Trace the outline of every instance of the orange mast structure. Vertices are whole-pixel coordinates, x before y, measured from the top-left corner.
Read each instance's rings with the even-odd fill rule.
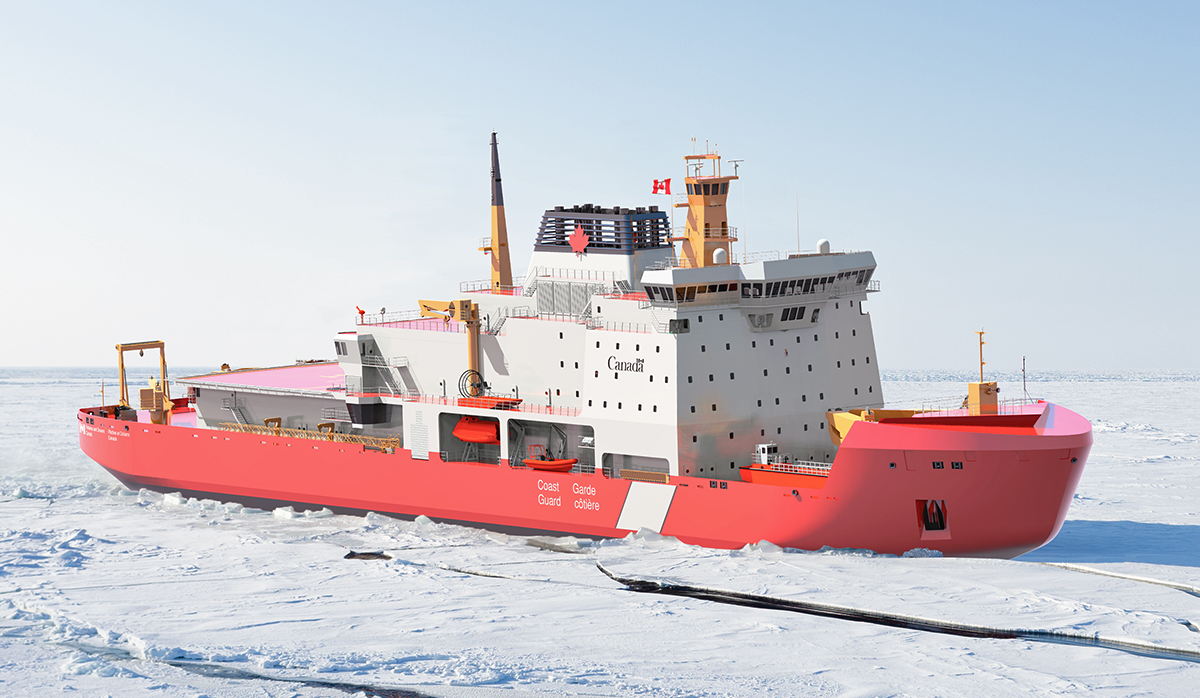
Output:
[[[730,243],[737,240],[737,231],[728,224],[727,202],[729,185],[737,176],[722,176],[720,168],[720,156],[716,153],[684,156],[688,169],[688,175],[685,179],[687,190],[687,203],[675,205],[689,208],[683,236],[671,238],[675,241],[682,241],[681,264],[693,268],[725,264],[731,261]],[[707,175],[702,172],[708,162],[712,162],[712,173]]]
[[[513,285],[508,243],[496,137],[496,132],[491,135],[492,181],[491,234],[490,246],[478,248],[491,256],[491,287],[493,293],[511,290]]]

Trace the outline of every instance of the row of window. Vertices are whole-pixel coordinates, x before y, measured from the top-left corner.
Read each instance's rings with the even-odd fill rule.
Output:
[[[711,411],[717,411],[717,403],[711,403]],[[780,405],[780,398],[777,397],[773,399],[775,405]],[[696,413],[696,406],[692,405],[690,408],[691,413]],[[757,406],[761,408],[762,406],[762,399],[757,400]],[[819,392],[819,399],[824,401],[824,394]],[[805,393],[802,397],[802,402],[806,402],[807,398]]]
[[[623,409],[623,402],[618,401],[616,404],[616,409]],[[602,403],[601,408],[608,408],[608,401],[604,400]],[[638,404],[636,409],[639,411],[643,411],[643,404]],[[657,412],[657,405],[652,405],[652,412]],[[589,399],[588,404],[589,407],[593,406],[593,400]]]
[[[803,432],[809,432],[809,424],[803,424]],[[692,435],[692,443],[698,443],[698,435]],[[776,434],[778,435],[782,435],[782,427],[777,427]],[[729,438],[732,439],[736,438],[734,432],[729,432]],[[760,429],[760,436],[765,436],[766,432],[765,429]],[[824,422],[820,422],[819,426],[820,430],[825,428]],[[939,467],[935,462],[935,469]]]
[[[650,299],[669,302],[694,302],[699,295],[715,293],[736,293],[740,290],[741,298],[770,298],[791,296],[825,291],[839,283],[852,283],[856,285],[862,285],[868,282],[874,269],[862,269],[829,276],[785,280],[769,282],[732,282],[702,285],[674,286],[644,286],[645,290]]]
[[[687,193],[690,195],[702,195],[706,196],[727,194],[728,188],[728,182],[719,183],[687,183]]]
[[[798,307],[793,307],[785,308],[781,315],[781,321],[786,322],[803,319],[805,312],[805,306],[800,306]],[[815,309],[812,315],[812,322],[816,322],[818,318],[819,309]]]

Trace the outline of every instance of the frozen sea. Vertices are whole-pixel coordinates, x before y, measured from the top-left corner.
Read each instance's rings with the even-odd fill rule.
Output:
[[[1200,374],[1050,374],[1028,384],[1028,392],[1076,410],[1093,421],[1096,443],[1062,533],[1051,543],[1014,561],[880,556],[867,551],[793,551],[762,544],[737,551],[711,551],[647,533],[607,542],[508,536],[431,522],[330,515],[326,512],[261,511],[124,489],[78,450],[75,409],[99,403],[99,383],[115,384],[111,369],[0,369],[0,635],[0,696],[172,696],[825,696],[1194,695],[1200,680],[1200,413],[1193,407]],[[1014,640],[964,636],[795,612],[796,603],[943,623],[1029,631]],[[969,376],[950,372],[885,372],[884,393],[890,403],[911,403],[963,394]],[[602,573],[599,565],[618,576],[722,591],[718,600],[635,592]],[[721,601],[739,593],[781,600],[779,607],[750,607]],[[1021,394],[1020,376],[1000,375],[1004,395]],[[384,551],[391,559],[344,559],[350,551]]]

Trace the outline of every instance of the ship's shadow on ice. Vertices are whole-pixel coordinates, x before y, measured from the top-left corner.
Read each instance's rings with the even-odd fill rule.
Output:
[[[1104,563],[1130,562],[1200,567],[1200,526],[1113,521],[1067,520],[1064,524],[1058,536],[1046,546],[1019,557],[1018,560],[1037,562]]]

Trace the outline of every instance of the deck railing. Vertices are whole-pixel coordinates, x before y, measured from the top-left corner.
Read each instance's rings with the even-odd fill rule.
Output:
[[[752,459],[754,465],[763,469],[784,473],[808,475],[823,477],[828,477],[831,471],[832,464],[810,461],[772,462],[768,463],[761,460],[761,456],[756,454]]]
[[[411,392],[393,390],[387,386],[367,386],[357,390],[349,390],[347,395],[354,397],[390,397],[397,398],[405,402],[442,405],[456,407],[468,407],[506,411],[515,411],[532,414],[543,414],[576,417],[582,411],[578,408],[544,405],[538,405],[521,402],[516,404],[502,401],[481,400],[473,404],[474,398],[445,397]]]
[[[400,441],[399,437],[384,438],[329,432],[314,431],[310,430],[231,423],[220,423],[219,429],[226,431],[278,437],[295,438],[361,445],[380,449],[390,453],[400,446]]]
[[[1023,397],[1000,400],[994,405],[987,403],[971,403],[965,396],[958,399],[958,403],[944,404],[923,404],[919,414],[914,414],[914,418],[978,415],[1015,415],[1032,413],[1028,406],[1046,402],[1039,398],[1029,398]]]
[[[407,357],[393,357],[387,358],[371,354],[373,355],[360,355],[362,365],[385,367],[407,367],[409,364]]]

